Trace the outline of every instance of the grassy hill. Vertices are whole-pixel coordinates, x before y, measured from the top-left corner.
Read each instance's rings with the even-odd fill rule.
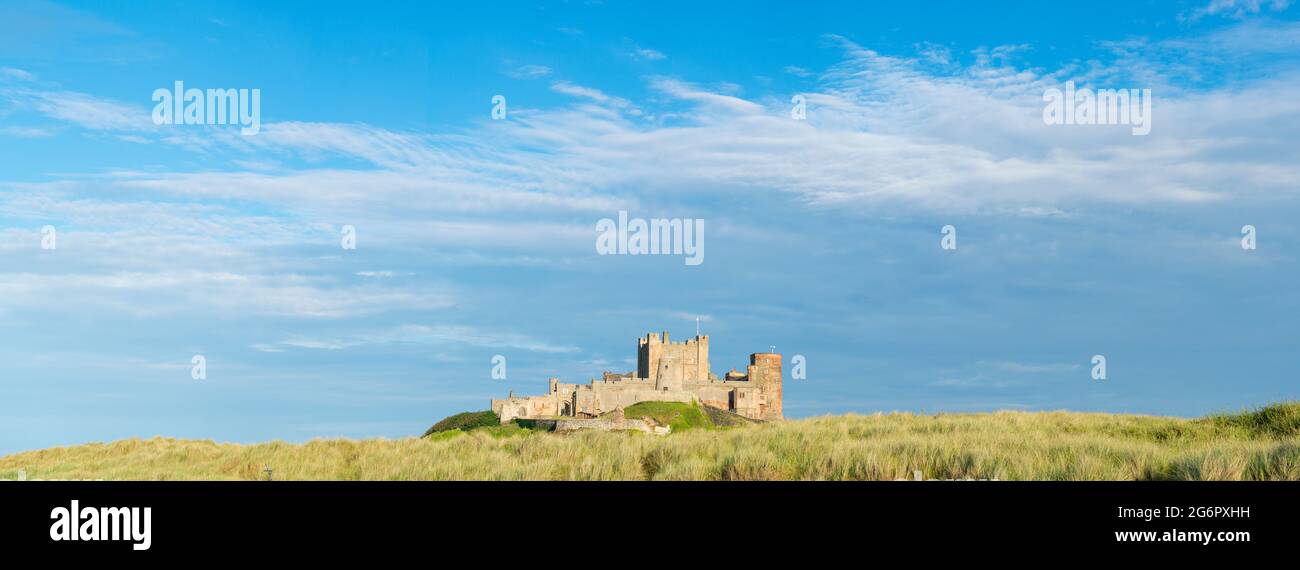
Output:
[[[671,427],[674,433],[694,429],[710,429],[762,423],[730,412],[702,406],[698,403],[660,402],[639,402],[624,409],[625,418],[646,420],[654,425]],[[496,436],[513,435],[524,435],[522,431],[553,431],[553,420],[547,419],[532,420],[516,419],[502,426],[498,416],[493,411],[479,411],[454,414],[436,423],[424,433],[424,437],[446,438],[451,431],[471,432],[486,432]]]
[[[668,426],[675,433],[693,429],[711,429],[721,427],[732,427],[749,423],[758,423],[732,413],[696,404],[688,404],[673,402],[641,402],[628,407],[624,411],[626,419],[645,419],[655,425]]]
[[[479,412],[463,412],[448,417],[431,426],[424,434],[425,437],[438,433],[454,430],[469,431],[474,429],[499,426],[501,422],[498,416],[493,411],[483,411]]]
[[[1133,479],[1300,480],[1300,403],[1286,403],[1239,414],[1220,414],[1198,419],[1068,412],[915,415],[895,414],[828,416],[789,421],[739,425],[723,429],[683,429],[665,437],[623,432],[546,433],[508,426],[473,428],[482,418],[461,417],[470,428],[436,432],[428,437],[393,440],[318,440],[303,444],[276,442],[248,445],[156,438],[55,448],[0,457],[0,479],[15,479],[20,468],[31,478],[100,479],[261,479],[263,466],[271,466],[277,479],[722,479],[911,479],[915,470],[932,479]],[[654,405],[635,411],[671,423],[701,421]]]

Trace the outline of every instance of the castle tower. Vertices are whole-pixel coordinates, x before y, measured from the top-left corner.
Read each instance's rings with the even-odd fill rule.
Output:
[[[759,407],[760,420],[778,420],[783,419],[782,368],[782,356],[777,353],[755,353],[751,355],[751,362],[748,368],[748,376],[761,396]]]
[[[638,340],[638,361],[637,378],[654,381],[657,390],[680,390],[686,383],[707,382],[711,375],[709,359],[709,344],[707,335],[699,335],[683,342],[675,343],[670,340],[669,333],[665,331],[660,335],[651,333]]]
[[[655,380],[658,374],[659,361],[661,356],[662,348],[661,337],[653,333],[649,333],[643,338],[638,338],[638,361],[637,378]]]

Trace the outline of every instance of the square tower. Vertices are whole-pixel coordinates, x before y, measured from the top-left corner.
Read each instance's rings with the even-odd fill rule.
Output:
[[[685,382],[707,382],[711,375],[708,351],[708,335],[700,335],[683,342],[675,343],[670,340],[669,335],[666,331],[661,334],[650,333],[643,338],[638,339],[638,359],[637,378],[655,381],[657,389],[680,389]]]
[[[748,379],[756,387],[759,394],[758,411],[758,419],[769,420],[776,420],[783,419],[782,362],[782,356],[778,353],[751,353],[751,362],[748,368]]]

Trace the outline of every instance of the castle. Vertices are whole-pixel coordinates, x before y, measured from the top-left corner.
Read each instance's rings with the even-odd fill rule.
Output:
[[[651,333],[638,340],[637,371],[624,373],[604,372],[602,379],[592,379],[588,385],[562,383],[556,378],[549,379],[549,389],[545,395],[516,397],[512,394],[505,399],[491,399],[491,409],[505,423],[517,418],[532,419],[565,417],[592,418],[641,402],[649,401],[694,402],[757,420],[782,420],[782,356],[773,352],[751,354],[747,370],[742,373],[733,369],[720,378],[712,373],[709,362],[709,336],[700,334],[683,342],[670,342],[668,332],[660,334]]]

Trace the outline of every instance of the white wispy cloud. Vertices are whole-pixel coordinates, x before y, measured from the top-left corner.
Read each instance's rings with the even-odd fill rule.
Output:
[[[573,84],[567,81],[557,81],[551,84],[552,91],[576,97],[588,99],[597,103],[619,109],[635,116],[642,114],[640,110],[628,100],[623,98],[609,95],[598,89]]]
[[[15,68],[5,67],[0,67],[0,76],[17,79],[23,81],[33,81],[36,79],[34,75],[24,70]]]
[[[72,91],[51,91],[34,88],[23,87],[0,89],[0,96],[21,107],[30,109],[57,120],[75,124],[92,130],[137,131],[155,129],[148,109]]]
[[[505,331],[498,331],[462,325],[435,325],[408,324],[384,330],[333,338],[292,337],[273,343],[264,343],[253,345],[255,349],[265,352],[282,351],[285,347],[321,350],[339,350],[357,347],[391,344],[459,344],[492,349],[515,349],[533,352],[552,353],[569,353],[578,351],[578,347],[548,343],[522,334]]]
[[[1029,363],[1013,361],[993,361],[986,364],[996,370],[1006,372],[1032,374],[1039,374],[1062,373],[1079,370],[1083,367],[1079,364],[1075,363]]]
[[[515,79],[531,80],[541,78],[549,75],[553,72],[549,66],[534,64],[530,64],[514,68],[507,71],[507,75]]]
[[[936,71],[926,66],[935,58],[932,48],[915,57],[883,55],[839,36],[827,37],[845,56],[821,77],[818,89],[807,91],[808,121],[791,121],[786,97],[750,99],[673,77],[648,77],[651,90],[687,107],[673,110],[671,122],[646,121],[638,105],[595,88],[556,80],[550,88],[585,101],[574,107],[526,110],[505,122],[490,122],[455,134],[399,132],[366,125],[290,122],[267,123],[255,138],[217,130],[208,139],[250,154],[319,160],[335,157],[366,161],[374,170],[315,169],[260,172],[113,173],[116,185],[201,198],[234,197],[312,210],[361,205],[379,210],[391,204],[436,210],[496,212],[523,209],[607,211],[626,204],[609,189],[645,187],[707,187],[793,193],[810,206],[865,209],[901,207],[1013,214],[1060,211],[1087,203],[1207,202],[1243,192],[1243,180],[1257,193],[1293,193],[1300,173],[1282,133],[1300,106],[1295,70],[1221,89],[1179,89],[1156,77],[1153,134],[1133,138],[1125,128],[1070,128],[1042,124],[1042,91],[1074,78],[1083,85],[1110,86],[1119,76],[1118,67],[1045,72],[1014,67],[1009,60],[1025,46],[1004,46],[978,50],[976,64]],[[48,116],[98,128],[135,129],[120,106],[80,94],[28,94]],[[1136,51],[1169,60],[1179,53],[1203,53],[1221,42],[1215,34],[1146,45],[1115,46],[1117,62],[1128,63]],[[1271,25],[1277,38],[1293,38],[1297,25]],[[1279,39],[1256,47],[1274,50]]]
[[[647,48],[638,47],[632,52],[637,59],[654,61],[666,59],[666,55],[656,50]]]
[[[698,104],[699,108],[695,117],[700,120],[707,120],[713,118],[712,113],[723,112],[747,115],[756,115],[763,114],[768,110],[762,105],[736,96],[713,92],[703,89],[690,83],[673,78],[665,77],[656,77],[651,79],[651,87],[665,94],[680,100],[692,102]]]
[[[198,310],[228,314],[317,318],[337,318],[367,315],[396,310],[425,310],[445,308],[453,303],[448,293],[425,286],[421,289],[339,285],[326,278],[297,275],[256,275],[211,271],[188,270],[184,271],[116,272],[70,274],[0,273],[0,313],[42,307],[66,310],[79,306],[138,316],[188,315]]]
[[[798,66],[788,65],[783,68],[783,71],[788,74],[794,75],[800,77],[810,77],[814,74],[806,69]]]
[[[634,60],[645,61],[657,61],[667,59],[666,55],[660,51],[642,46],[626,38],[624,40],[624,47],[620,54],[626,57]]]
[[[1181,16],[1184,19],[1195,20],[1205,16],[1220,16],[1239,19],[1266,11],[1282,11],[1289,7],[1291,0],[1211,0],[1207,4]]]
[[[59,132],[59,129],[52,127],[34,127],[14,126],[0,127],[0,133],[21,138],[45,138],[53,136]]]

